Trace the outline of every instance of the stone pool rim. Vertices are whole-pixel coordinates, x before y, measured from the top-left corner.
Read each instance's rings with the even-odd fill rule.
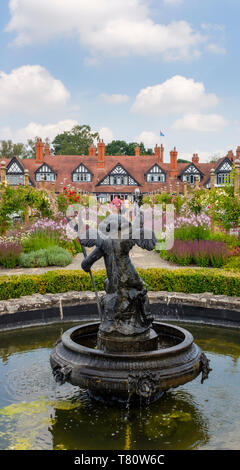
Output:
[[[164,327],[168,326],[168,330],[172,330],[173,334],[180,333],[182,336],[181,340],[178,344],[173,347],[164,348],[163,350],[160,349],[152,351],[139,352],[137,354],[138,358],[143,358],[149,355],[150,352],[152,357],[163,357],[173,354],[177,353],[180,351],[184,352],[186,350],[190,348],[194,341],[194,339],[191,333],[183,328],[179,327],[174,327],[171,325],[166,325],[166,323],[158,322],[153,322],[153,326]],[[113,358],[122,358],[121,353],[117,352],[113,353],[105,352],[101,350],[88,347],[82,345],[77,343],[72,339],[72,335],[79,330],[79,326],[74,326],[62,334],[62,342],[64,346],[75,352],[79,353],[97,356]],[[128,358],[131,359],[136,357],[136,352],[124,353],[124,359]],[[80,327],[84,329],[84,326],[99,326],[99,321],[96,321]]]
[[[58,323],[90,321],[98,320],[98,313],[94,292],[82,292],[71,291],[69,292],[54,294],[36,294],[15,299],[5,300],[0,301],[0,332],[8,330]],[[240,328],[240,297],[233,297],[221,295],[213,295],[212,293],[188,294],[177,292],[171,292],[163,291],[155,292],[149,291],[148,294],[151,310],[156,321],[175,321],[191,323],[196,323],[236,328]],[[99,296],[104,294],[100,291]]]

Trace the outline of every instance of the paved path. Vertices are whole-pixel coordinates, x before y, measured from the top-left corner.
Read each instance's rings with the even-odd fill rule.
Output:
[[[134,246],[130,253],[131,258],[135,267],[138,268],[168,268],[173,269],[180,267],[167,261],[160,258],[159,254],[155,251],[149,252],[138,247],[139,246]],[[83,254],[81,253],[74,257],[72,263],[65,267],[58,267],[54,266],[41,268],[28,268],[6,269],[0,269],[0,275],[8,275],[31,274],[40,274],[44,273],[48,271],[55,271],[59,269],[63,270],[77,270],[81,269],[81,263],[83,259]],[[105,268],[103,258],[94,264],[94,270],[103,269]],[[92,249],[87,249],[87,252],[90,253]]]

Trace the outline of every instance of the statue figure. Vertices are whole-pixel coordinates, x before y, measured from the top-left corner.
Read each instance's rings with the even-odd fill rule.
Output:
[[[105,282],[105,288],[106,294],[102,297],[101,302],[102,317],[99,331],[99,335],[132,336],[147,332],[151,328],[152,320],[147,293],[142,280],[139,276],[129,257],[129,252],[135,244],[144,249],[149,250],[153,250],[157,240],[153,232],[144,230],[140,213],[131,224],[126,218],[119,214],[114,214],[107,217],[99,224],[97,239],[80,240],[83,246],[95,246],[95,249],[83,260],[82,265],[83,270],[89,272],[93,264],[98,260],[103,257],[106,266],[107,278]]]

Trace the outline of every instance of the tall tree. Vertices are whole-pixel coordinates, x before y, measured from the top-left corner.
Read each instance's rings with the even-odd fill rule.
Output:
[[[135,155],[135,149],[138,144],[136,142],[132,142],[128,143],[126,141],[118,140],[113,140],[112,142],[106,145],[106,147],[105,151],[106,155],[127,155],[132,156],[130,155]],[[140,154],[143,155],[152,155],[153,152],[152,149],[145,149],[145,145],[141,142],[139,145],[140,149]]]
[[[95,140],[100,140],[98,132],[95,133],[91,132],[91,127],[88,125],[84,125],[80,126],[78,125],[74,127],[70,131],[66,131],[56,136],[52,143],[54,150],[55,155],[77,155],[88,154],[88,150],[89,146],[93,144]]]
[[[25,144],[23,149],[21,157],[24,159],[29,158],[35,158],[36,151],[35,146],[35,140],[29,139],[28,138],[27,144]]]
[[[10,159],[14,157],[20,157],[23,152],[24,148],[24,144],[22,143],[18,143],[16,144],[11,141],[13,140],[2,140],[0,143],[0,157]]]

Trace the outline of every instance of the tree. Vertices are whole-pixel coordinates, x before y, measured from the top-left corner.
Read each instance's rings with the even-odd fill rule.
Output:
[[[35,140],[29,139],[28,138],[27,144],[21,143],[14,143],[10,140],[4,141],[6,140],[2,140],[0,143],[0,158],[4,158],[11,159],[15,157],[24,158],[22,159],[31,158],[35,158]]]
[[[88,148],[94,143],[95,139],[100,140],[98,132],[95,133],[91,132],[91,127],[88,125],[84,125],[80,126],[78,125],[74,127],[73,126],[72,130],[63,132],[62,134],[58,134],[55,138],[52,143],[55,155],[77,155],[88,154]]]
[[[35,146],[35,140],[29,139],[28,140],[26,145],[25,143],[21,156],[23,159],[30,158],[35,158],[36,151]]]
[[[10,159],[14,157],[20,157],[22,153],[24,148],[24,144],[22,143],[18,143],[16,144],[11,141],[13,140],[2,140],[0,143],[0,154],[1,158],[5,158]]]
[[[117,140],[113,140],[112,142],[106,145],[105,150],[105,154],[108,155],[127,155],[128,153],[128,145],[125,141]]]
[[[126,141],[118,140],[113,140],[112,142],[106,145],[105,151],[106,155],[135,155],[135,149],[138,144],[139,143],[133,142],[127,143]],[[143,155],[152,155],[153,152],[151,148],[146,150],[144,145],[142,142],[139,144],[140,150],[140,154]]]
[[[218,153],[219,154],[215,154],[209,157],[208,162],[211,163],[216,163],[221,157],[222,156]]]
[[[181,159],[181,158],[176,160],[178,161],[176,162],[181,163],[190,163],[190,161],[189,160]]]

